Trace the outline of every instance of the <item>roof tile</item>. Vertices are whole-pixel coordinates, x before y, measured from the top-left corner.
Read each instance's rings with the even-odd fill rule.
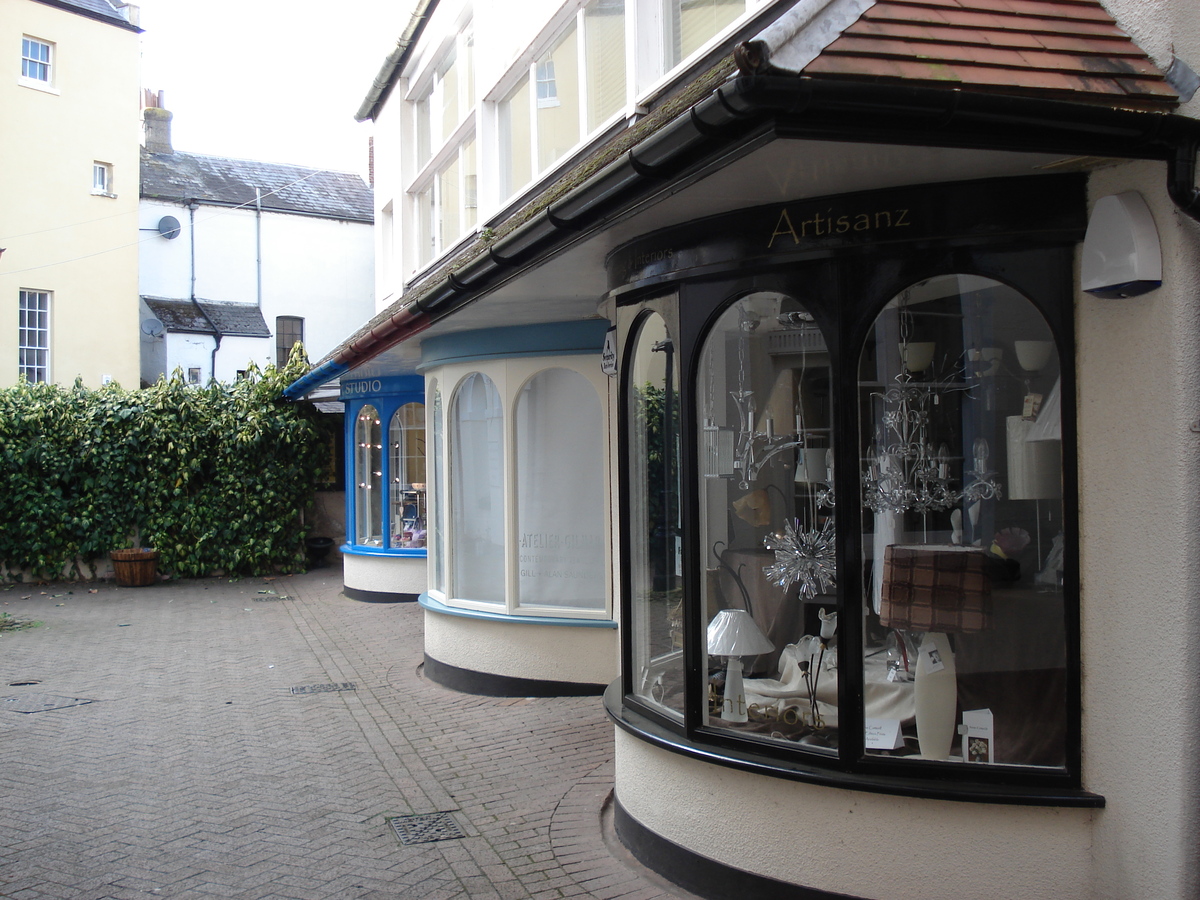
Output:
[[[1117,24],[1097,0],[880,0],[845,30],[802,72],[813,77],[896,79],[940,85],[1061,98],[1141,108],[1169,109],[1179,101],[1160,70]]]

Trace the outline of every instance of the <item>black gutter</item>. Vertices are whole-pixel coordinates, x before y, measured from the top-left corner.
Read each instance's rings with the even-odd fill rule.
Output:
[[[420,38],[429,20],[438,4],[438,0],[418,0],[405,29],[392,52],[388,55],[372,83],[371,87],[355,115],[356,121],[374,120],[393,89],[413,48]]]

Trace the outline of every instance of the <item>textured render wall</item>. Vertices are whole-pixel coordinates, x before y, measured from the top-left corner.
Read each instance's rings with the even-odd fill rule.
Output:
[[[425,653],[440,662],[478,672],[520,678],[588,684],[607,684],[617,677],[619,670],[617,630],[611,628],[538,625],[525,623],[515,624],[436,613],[427,610],[425,617]]]
[[[1166,196],[1164,163],[1133,163],[1099,171],[1090,179],[1091,200],[1130,189],[1140,190],[1154,213],[1163,252],[1163,288],[1137,298],[1105,301],[1081,294],[1077,306],[1081,507],[1084,769],[1087,788],[1105,794],[1109,805],[1097,818],[1094,852],[1096,898],[1180,898],[1196,896],[1197,810],[1200,803],[1196,761],[1200,636],[1196,613],[1200,568],[1196,544],[1200,435],[1190,429],[1200,415],[1200,225],[1180,214]]]
[[[427,561],[425,557],[398,557],[345,553],[343,557],[343,583],[346,587],[367,591],[401,594],[421,594],[427,589]]]
[[[619,801],[634,818],[658,834],[697,853],[732,866],[796,884],[876,900],[922,900],[957,897],[1033,900],[1093,900],[1087,880],[1091,811],[1002,806],[913,799],[819,787],[758,776],[700,762],[653,747],[619,729],[616,733],[616,790]],[[1135,891],[1125,897],[1158,897],[1152,893]]]

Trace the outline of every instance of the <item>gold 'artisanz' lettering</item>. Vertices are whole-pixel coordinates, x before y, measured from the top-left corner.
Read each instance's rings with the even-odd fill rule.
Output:
[[[768,243],[768,249],[772,249],[775,239],[780,236],[786,234],[792,237],[794,244],[799,244],[799,238],[790,219],[787,208],[784,208]]]

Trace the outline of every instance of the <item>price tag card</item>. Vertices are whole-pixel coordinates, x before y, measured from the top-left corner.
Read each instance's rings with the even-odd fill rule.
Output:
[[[900,749],[903,745],[900,720],[896,719],[868,718],[865,722],[865,748],[869,750],[876,749],[889,750]]]

